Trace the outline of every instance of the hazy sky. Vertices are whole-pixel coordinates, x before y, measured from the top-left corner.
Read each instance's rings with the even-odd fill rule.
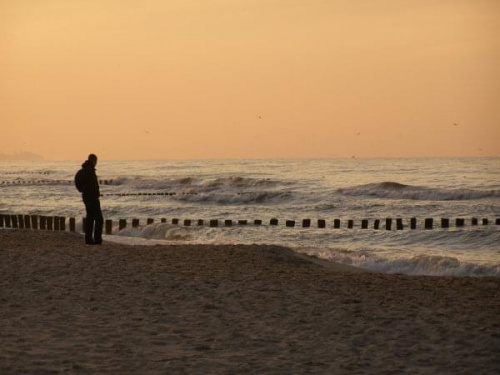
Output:
[[[50,159],[82,159],[91,151],[106,159],[267,158],[300,158],[398,156],[500,156],[500,1],[494,0],[84,0],[0,0],[0,153],[31,151]]]

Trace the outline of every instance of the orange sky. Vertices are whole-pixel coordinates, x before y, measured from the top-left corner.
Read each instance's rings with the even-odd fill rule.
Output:
[[[1,0],[0,11],[0,153],[31,151],[50,159],[80,159],[93,151],[102,159],[299,158],[417,156],[500,156],[500,1],[494,0],[159,0]]]

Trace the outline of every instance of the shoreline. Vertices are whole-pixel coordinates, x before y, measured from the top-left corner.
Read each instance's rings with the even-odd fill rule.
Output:
[[[0,374],[48,373],[213,374],[226,373],[251,374],[263,373],[366,374],[393,373],[412,374],[423,373],[492,374],[500,371],[500,360],[497,355],[500,342],[500,279],[492,277],[413,276],[377,273],[315,258],[278,246],[252,245],[168,245],[136,246],[106,242],[101,246],[85,246],[80,234],[10,230],[0,232]]]

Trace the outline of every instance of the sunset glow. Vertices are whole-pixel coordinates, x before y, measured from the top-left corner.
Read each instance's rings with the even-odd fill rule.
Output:
[[[465,156],[500,156],[500,2],[493,0],[417,0],[245,1],[241,0],[125,1],[8,0],[0,2],[0,153],[34,152],[48,159],[81,159],[92,151],[104,159],[313,158],[346,157]]]

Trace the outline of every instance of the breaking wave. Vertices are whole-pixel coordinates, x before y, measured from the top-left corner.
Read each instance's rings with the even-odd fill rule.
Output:
[[[230,177],[212,178],[184,177],[175,179],[156,179],[136,177],[118,177],[113,180],[113,185],[128,187],[136,189],[185,189],[189,188],[201,191],[210,191],[223,188],[270,188],[279,186],[285,183],[275,180],[228,176]]]
[[[272,187],[283,184],[279,181],[268,179],[258,179],[242,177],[225,177],[223,178],[217,178],[212,180],[208,180],[203,182],[204,185],[210,187],[224,187],[245,188],[268,187]]]
[[[310,248],[308,249],[297,249],[302,252],[338,263],[345,264],[374,271],[392,274],[398,273],[410,275],[453,276],[487,276],[500,277],[500,265],[484,265],[473,263],[463,262],[454,257],[425,255],[418,255],[407,258],[386,258],[375,254],[369,251],[356,251],[325,249],[322,250]]]
[[[207,244],[208,243],[232,243],[229,239],[224,237],[220,230],[216,228],[194,226],[186,227],[178,226],[165,223],[154,224],[143,226],[136,228],[126,228],[121,230],[117,236],[111,236],[108,240],[129,244],[134,244],[136,239],[142,241],[137,244],[148,244],[152,245],[157,244],[164,244],[165,242]],[[151,242],[142,240],[152,240]]]
[[[177,195],[174,199],[185,202],[208,203],[216,203],[220,205],[243,204],[275,204],[287,202],[292,198],[292,193],[287,191],[262,191],[258,192],[244,192],[233,194],[235,193],[207,193],[192,195]]]
[[[391,199],[426,200],[439,200],[443,201],[452,200],[471,200],[489,198],[500,198],[500,190],[485,190],[459,189],[448,189],[432,188],[420,186],[407,185],[388,181],[390,182],[374,183],[345,188],[337,189],[338,193],[349,196],[362,196]]]
[[[192,232],[187,228],[177,226],[173,226],[168,224],[155,224],[153,225],[149,225],[138,228],[127,228],[123,229],[119,232],[119,236],[132,237],[138,237],[146,239],[160,240],[175,241],[190,241],[195,238]]]

